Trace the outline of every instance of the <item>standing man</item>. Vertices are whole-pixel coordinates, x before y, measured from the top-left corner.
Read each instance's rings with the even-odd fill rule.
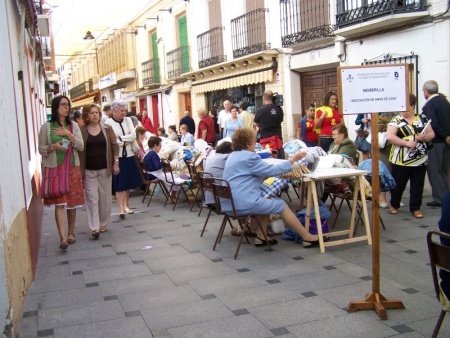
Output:
[[[219,112],[219,114],[217,122],[219,126],[220,132],[220,138],[222,138],[223,134],[223,129],[227,120],[230,119],[231,115],[231,103],[229,100],[225,100],[223,103],[224,109]]]
[[[102,115],[100,123],[103,125],[106,121],[107,120],[111,117],[112,117],[112,113],[111,106],[108,104],[103,107]]]
[[[282,131],[281,124],[283,120],[284,113],[281,107],[274,105],[273,100],[273,93],[270,89],[263,92],[263,101],[264,105],[257,109],[254,120],[255,124],[259,127],[261,141],[266,138],[273,136],[279,137],[279,141],[282,145]],[[284,151],[282,147],[278,149],[278,158],[283,159],[285,158]]]
[[[184,113],[184,117],[181,119],[179,124],[180,126],[184,124],[188,126],[188,130],[190,134],[195,135],[196,126],[195,125],[195,121],[190,117],[190,113],[189,111],[185,111]]]
[[[428,154],[429,162],[427,166],[427,172],[429,181],[432,188],[432,193],[433,201],[426,204],[429,206],[437,207],[441,206],[444,195],[448,189],[448,165],[450,158],[450,149],[449,145],[450,135],[450,103],[443,97],[438,94],[438,86],[437,82],[433,80],[424,82],[423,89],[424,98],[428,100],[422,109],[423,114],[431,121],[431,125],[435,133],[435,137],[432,141],[433,147],[428,150]]]
[[[249,128],[254,129],[254,118],[253,114],[252,114],[247,111],[248,105],[247,103],[242,103],[240,106],[239,110],[240,110],[239,118],[243,121],[244,125],[244,126]]]

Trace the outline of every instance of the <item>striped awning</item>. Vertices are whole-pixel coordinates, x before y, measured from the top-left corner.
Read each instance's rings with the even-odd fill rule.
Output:
[[[199,79],[192,83],[192,93],[201,93],[237,87],[246,85],[273,81],[274,73],[273,63],[267,63],[255,67],[241,67],[238,69],[232,71],[228,71],[224,73],[215,74],[204,79]]]

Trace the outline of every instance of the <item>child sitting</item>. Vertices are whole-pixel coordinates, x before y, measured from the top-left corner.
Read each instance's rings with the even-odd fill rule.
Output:
[[[188,128],[189,127],[185,124],[181,124],[183,125],[180,125],[181,142],[181,145],[186,146],[193,146],[194,144],[194,139],[193,135],[189,133]]]
[[[168,128],[168,137],[170,140],[178,142],[178,136],[176,132],[176,126],[174,125],[169,125]]]
[[[159,137],[163,137],[167,138],[169,136],[165,133],[165,129],[161,127],[157,129],[157,134]]]

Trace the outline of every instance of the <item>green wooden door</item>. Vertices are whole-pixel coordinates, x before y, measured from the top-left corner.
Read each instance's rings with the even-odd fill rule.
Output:
[[[187,21],[186,16],[183,16],[178,19],[179,36],[179,40],[181,51],[181,73],[185,73],[190,71],[189,58],[188,36],[187,33]]]
[[[160,74],[159,59],[158,55],[157,38],[157,33],[155,33],[157,32],[151,33],[151,42],[152,54],[154,70],[154,82],[156,83],[160,83]]]

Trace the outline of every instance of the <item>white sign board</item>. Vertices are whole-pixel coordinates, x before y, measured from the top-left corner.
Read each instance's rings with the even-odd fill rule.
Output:
[[[406,84],[407,86],[406,78],[407,70],[406,65],[390,65],[388,66],[346,67],[340,67],[341,86],[343,114],[352,114],[380,112],[400,112],[406,110],[407,95]]]

